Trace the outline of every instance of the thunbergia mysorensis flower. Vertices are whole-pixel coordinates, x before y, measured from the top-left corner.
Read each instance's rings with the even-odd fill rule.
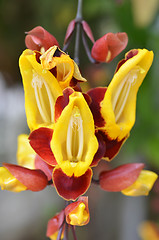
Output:
[[[27,49],[22,54],[19,61],[21,73],[22,75],[25,94],[25,106],[28,125],[31,131],[39,127],[39,125],[49,125],[54,123],[54,107],[56,100],[58,96],[62,95],[62,89],[70,85],[76,85],[77,81],[86,81],[81,75],[79,70],[77,66],[71,58],[66,54],[58,49],[56,45],[47,51],[42,55],[38,52]]]
[[[69,88],[64,91],[64,96],[60,96],[57,100],[55,106],[55,117],[56,121],[53,129],[43,128],[37,129],[31,133],[29,138],[31,145],[38,155],[42,158],[49,164],[55,167],[53,171],[53,179],[54,185],[60,195],[67,199],[75,200],[78,196],[85,192],[89,186],[91,179],[92,175],[91,164],[96,162],[104,152],[103,149],[104,147],[100,149],[101,143],[99,145],[100,139],[96,139],[93,117],[88,105],[84,97],[81,92],[76,92],[72,89]]]
[[[90,108],[93,114],[96,127],[96,129],[103,137],[106,143],[107,147],[105,157],[110,160],[116,155],[124,141],[128,138],[130,132],[135,122],[136,108],[136,102],[137,94],[138,90],[148,71],[152,63],[153,57],[153,52],[145,49],[140,49],[136,50],[132,50],[126,54],[126,58],[119,63],[116,72],[112,80],[107,88],[97,88],[87,91],[93,102],[90,104]]]

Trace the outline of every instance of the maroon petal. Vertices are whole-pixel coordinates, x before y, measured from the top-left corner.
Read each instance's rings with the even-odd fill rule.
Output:
[[[55,45],[59,46],[59,45],[55,37],[47,31],[42,27],[40,26],[34,27],[31,31],[27,32],[27,35],[25,39],[25,43],[28,49],[40,51],[42,47],[46,50],[45,51],[51,47],[51,46]]]
[[[99,134],[101,134],[106,145],[106,149],[104,157],[110,159],[108,160],[112,160],[117,154],[120,150],[121,147],[126,140],[127,138],[122,139],[121,141],[117,141],[116,139],[114,140],[110,140],[107,136],[105,132],[99,131]]]
[[[85,173],[85,174],[79,177],[73,177],[75,176],[70,177],[63,173],[61,169],[59,168],[55,168],[53,172],[53,179],[54,185],[59,195],[68,201],[71,200],[76,200],[78,197],[86,192],[91,182],[92,174],[92,170],[89,168]]]
[[[96,87],[98,88],[91,89],[86,93],[91,97],[92,101],[89,107],[90,107],[90,108],[92,112],[95,124],[98,127],[103,127],[105,125],[105,121],[102,116],[100,112],[101,107],[100,106],[101,101],[104,99],[105,91],[106,93],[107,88],[103,87]]]
[[[64,108],[68,105],[69,101],[69,95],[71,95],[74,91],[73,89],[68,87],[69,88],[67,88],[63,91],[63,95],[58,97],[55,104],[55,123],[60,116]]]
[[[120,33],[120,32],[115,34],[113,33],[108,33],[106,34],[95,42],[92,48],[91,52],[92,56],[96,61],[103,62],[109,62],[113,60],[122,50],[124,50],[127,45],[128,41],[128,37],[126,33],[124,32]]]
[[[100,186],[103,190],[115,192],[120,191],[128,187],[134,183],[137,179],[140,173],[144,166],[144,164],[140,163],[131,163],[129,164],[125,164],[118,167],[114,169],[109,171],[105,171],[100,174],[99,179]]]
[[[6,163],[2,164],[7,168],[12,175],[24,185],[26,186],[28,190],[35,191],[40,191],[44,189],[47,185],[48,184],[48,180],[45,174],[40,170],[33,170],[19,166],[11,164]]]
[[[30,144],[37,154],[45,161],[50,165],[54,166],[58,164],[57,163],[50,146],[50,142],[52,138],[53,130],[48,128],[42,127],[40,128],[35,130],[31,133],[29,137],[30,143]]]
[[[38,169],[39,169],[44,172],[48,179],[49,182],[52,178],[52,174],[54,167],[53,167],[49,165],[37,154],[36,153],[35,162],[35,168]]]
[[[106,145],[104,141],[103,140],[102,136],[98,133],[96,133],[96,138],[97,136],[99,146],[97,151],[95,155],[94,156],[93,160],[90,166],[93,167],[91,166],[96,166],[98,163],[102,158],[105,154],[106,150]]]
[[[83,29],[85,33],[86,33],[88,37],[92,42],[93,44],[95,42],[93,34],[90,27],[87,22],[83,20],[82,23]]]
[[[61,211],[61,212],[57,214],[52,218],[48,221],[46,236],[49,237],[58,231],[62,225],[64,221],[65,213],[64,215],[64,210]]]
[[[75,28],[75,20],[72,20],[69,24],[67,29],[64,41],[64,44],[66,44],[68,40],[71,36]]]

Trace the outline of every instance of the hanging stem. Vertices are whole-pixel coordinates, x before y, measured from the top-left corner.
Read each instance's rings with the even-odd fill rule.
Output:
[[[78,4],[76,18],[75,17],[76,25],[76,30],[75,45],[74,56],[74,60],[77,64],[78,66],[79,64],[79,54],[80,38],[81,25],[82,17],[82,1],[84,0],[78,0]]]
[[[74,240],[77,240],[77,238],[75,230],[75,226],[73,226],[71,225],[73,236]]]

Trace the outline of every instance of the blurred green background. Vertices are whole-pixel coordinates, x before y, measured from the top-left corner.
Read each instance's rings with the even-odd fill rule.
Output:
[[[106,86],[113,76],[118,61],[123,58],[125,53],[133,48],[146,48],[154,51],[154,62],[144,82],[140,88],[137,101],[137,118],[136,123],[127,142],[124,145],[119,155],[114,159],[112,164],[118,165],[124,162],[139,161],[146,163],[146,167],[159,173],[159,80],[159,17],[158,13],[159,5],[159,0],[83,0],[83,17],[89,24],[96,40],[108,32],[126,32],[129,38],[129,42],[127,47],[118,57],[108,64],[103,64],[96,66],[91,65],[85,53],[82,44],[80,53],[81,63],[81,72],[90,82],[92,86]],[[62,47],[68,23],[75,18],[77,4],[77,0],[51,0],[0,0],[0,71],[7,87],[11,89],[17,87],[22,87],[18,64],[18,59],[20,55],[25,48],[24,38],[26,32],[39,25],[42,26],[56,37]],[[158,212],[150,210],[150,216],[158,221]],[[74,41],[68,51],[73,58],[73,47]],[[112,237],[104,238],[108,240],[119,240],[119,237]],[[28,131],[26,126],[24,123],[24,131]],[[108,200],[112,201],[111,196],[107,196]],[[90,48],[92,47],[91,42],[88,40]],[[93,219],[90,228],[92,228],[94,223]],[[151,196],[146,201],[151,202]],[[35,238],[36,234],[33,234],[35,240],[40,238]],[[137,237],[132,237],[133,240],[138,239]],[[91,195],[93,190],[89,190]],[[122,197],[119,201],[123,201]],[[105,218],[108,217],[106,213]]]

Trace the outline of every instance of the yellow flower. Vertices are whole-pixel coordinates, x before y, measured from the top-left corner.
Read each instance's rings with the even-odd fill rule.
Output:
[[[108,87],[103,100],[101,103],[101,114],[105,122],[105,126],[100,129],[105,132],[110,139],[116,139],[119,141],[128,136],[130,131],[133,126],[135,121],[137,92],[150,67],[152,63],[153,57],[153,52],[145,49],[139,49],[137,50],[133,50],[127,53],[126,59],[119,63],[119,67],[114,76]]]
[[[39,53],[35,52],[31,50],[27,49],[21,54],[19,61],[21,73],[23,81],[25,96],[25,107],[28,125],[31,131],[39,127],[39,125],[49,125],[54,123],[54,105],[56,100],[58,96],[62,95],[62,90],[56,78],[50,71],[43,69],[42,65],[37,61],[38,55]]]
[[[95,131],[93,117],[87,103],[83,96],[81,92],[75,92],[69,96],[69,103],[63,110],[60,116],[55,125],[52,139],[50,144],[54,155],[57,162],[59,166],[66,175],[71,177],[74,174],[75,177],[79,177],[85,173],[89,167],[98,148],[98,142],[95,136]]]

